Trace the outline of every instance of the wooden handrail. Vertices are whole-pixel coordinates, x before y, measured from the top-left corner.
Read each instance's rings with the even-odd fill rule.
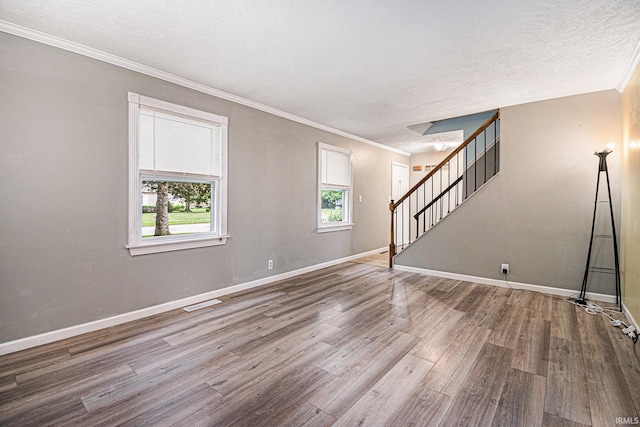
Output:
[[[499,118],[499,110],[472,134],[458,147],[443,160],[436,168],[431,171],[417,183],[399,199],[393,203],[391,203],[389,207],[392,212],[415,191],[454,157],[472,141],[486,129],[496,120]]]

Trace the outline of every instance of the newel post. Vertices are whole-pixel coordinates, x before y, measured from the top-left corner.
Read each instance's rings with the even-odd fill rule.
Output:
[[[394,227],[394,211],[395,209],[393,200],[391,200],[389,206],[390,211],[391,215],[390,240],[389,251],[389,268],[393,268],[393,257],[395,254],[395,250]]]

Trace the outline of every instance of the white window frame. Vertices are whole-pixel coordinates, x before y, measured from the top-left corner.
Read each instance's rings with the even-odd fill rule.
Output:
[[[128,242],[126,246],[132,256],[194,248],[223,245],[229,237],[227,233],[227,188],[228,118],[210,113],[201,111],[129,92],[128,96],[129,114],[129,185],[128,218]],[[209,181],[215,182],[215,207],[213,202],[211,208],[215,210],[215,222],[211,228],[216,231],[181,235],[163,236],[142,239],[141,230],[142,200],[141,189],[143,177],[150,177],[139,169],[139,139],[140,107],[145,107],[171,114],[180,115],[192,119],[208,121],[220,126],[221,132],[221,163],[220,176]],[[181,180],[179,176],[166,175],[156,176],[153,179],[162,178],[176,181]],[[191,181],[187,176],[186,180]]]
[[[352,219],[353,209],[353,152],[348,149],[327,144],[318,141],[317,152],[317,205],[317,232],[319,233],[348,230],[352,229],[353,225]],[[324,167],[322,151],[332,151],[349,156],[349,186],[344,186],[328,185],[323,183],[322,172]],[[346,190],[345,205],[343,208],[343,220],[339,222],[325,223],[322,222],[322,190]]]

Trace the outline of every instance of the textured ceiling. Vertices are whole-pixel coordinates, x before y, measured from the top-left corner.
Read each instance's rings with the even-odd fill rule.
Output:
[[[640,38],[640,0],[487,0],[433,1],[399,0],[353,1],[247,0],[178,2],[174,0],[108,0],[100,2],[81,0],[1,0],[0,20],[34,29],[216,88],[367,139],[418,152],[415,144],[430,140],[410,130],[406,126],[537,100],[616,88]]]

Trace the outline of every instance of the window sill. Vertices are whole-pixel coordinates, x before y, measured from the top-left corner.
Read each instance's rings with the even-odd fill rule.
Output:
[[[229,237],[230,236],[217,236],[215,237],[204,237],[175,240],[170,240],[156,241],[147,243],[143,243],[135,245],[127,245],[126,248],[129,249],[131,256],[143,255],[148,254],[165,252],[196,248],[224,245]]]
[[[318,233],[323,233],[339,231],[351,230],[354,224],[352,223],[348,223],[350,224],[328,225],[320,226],[316,229]]]

